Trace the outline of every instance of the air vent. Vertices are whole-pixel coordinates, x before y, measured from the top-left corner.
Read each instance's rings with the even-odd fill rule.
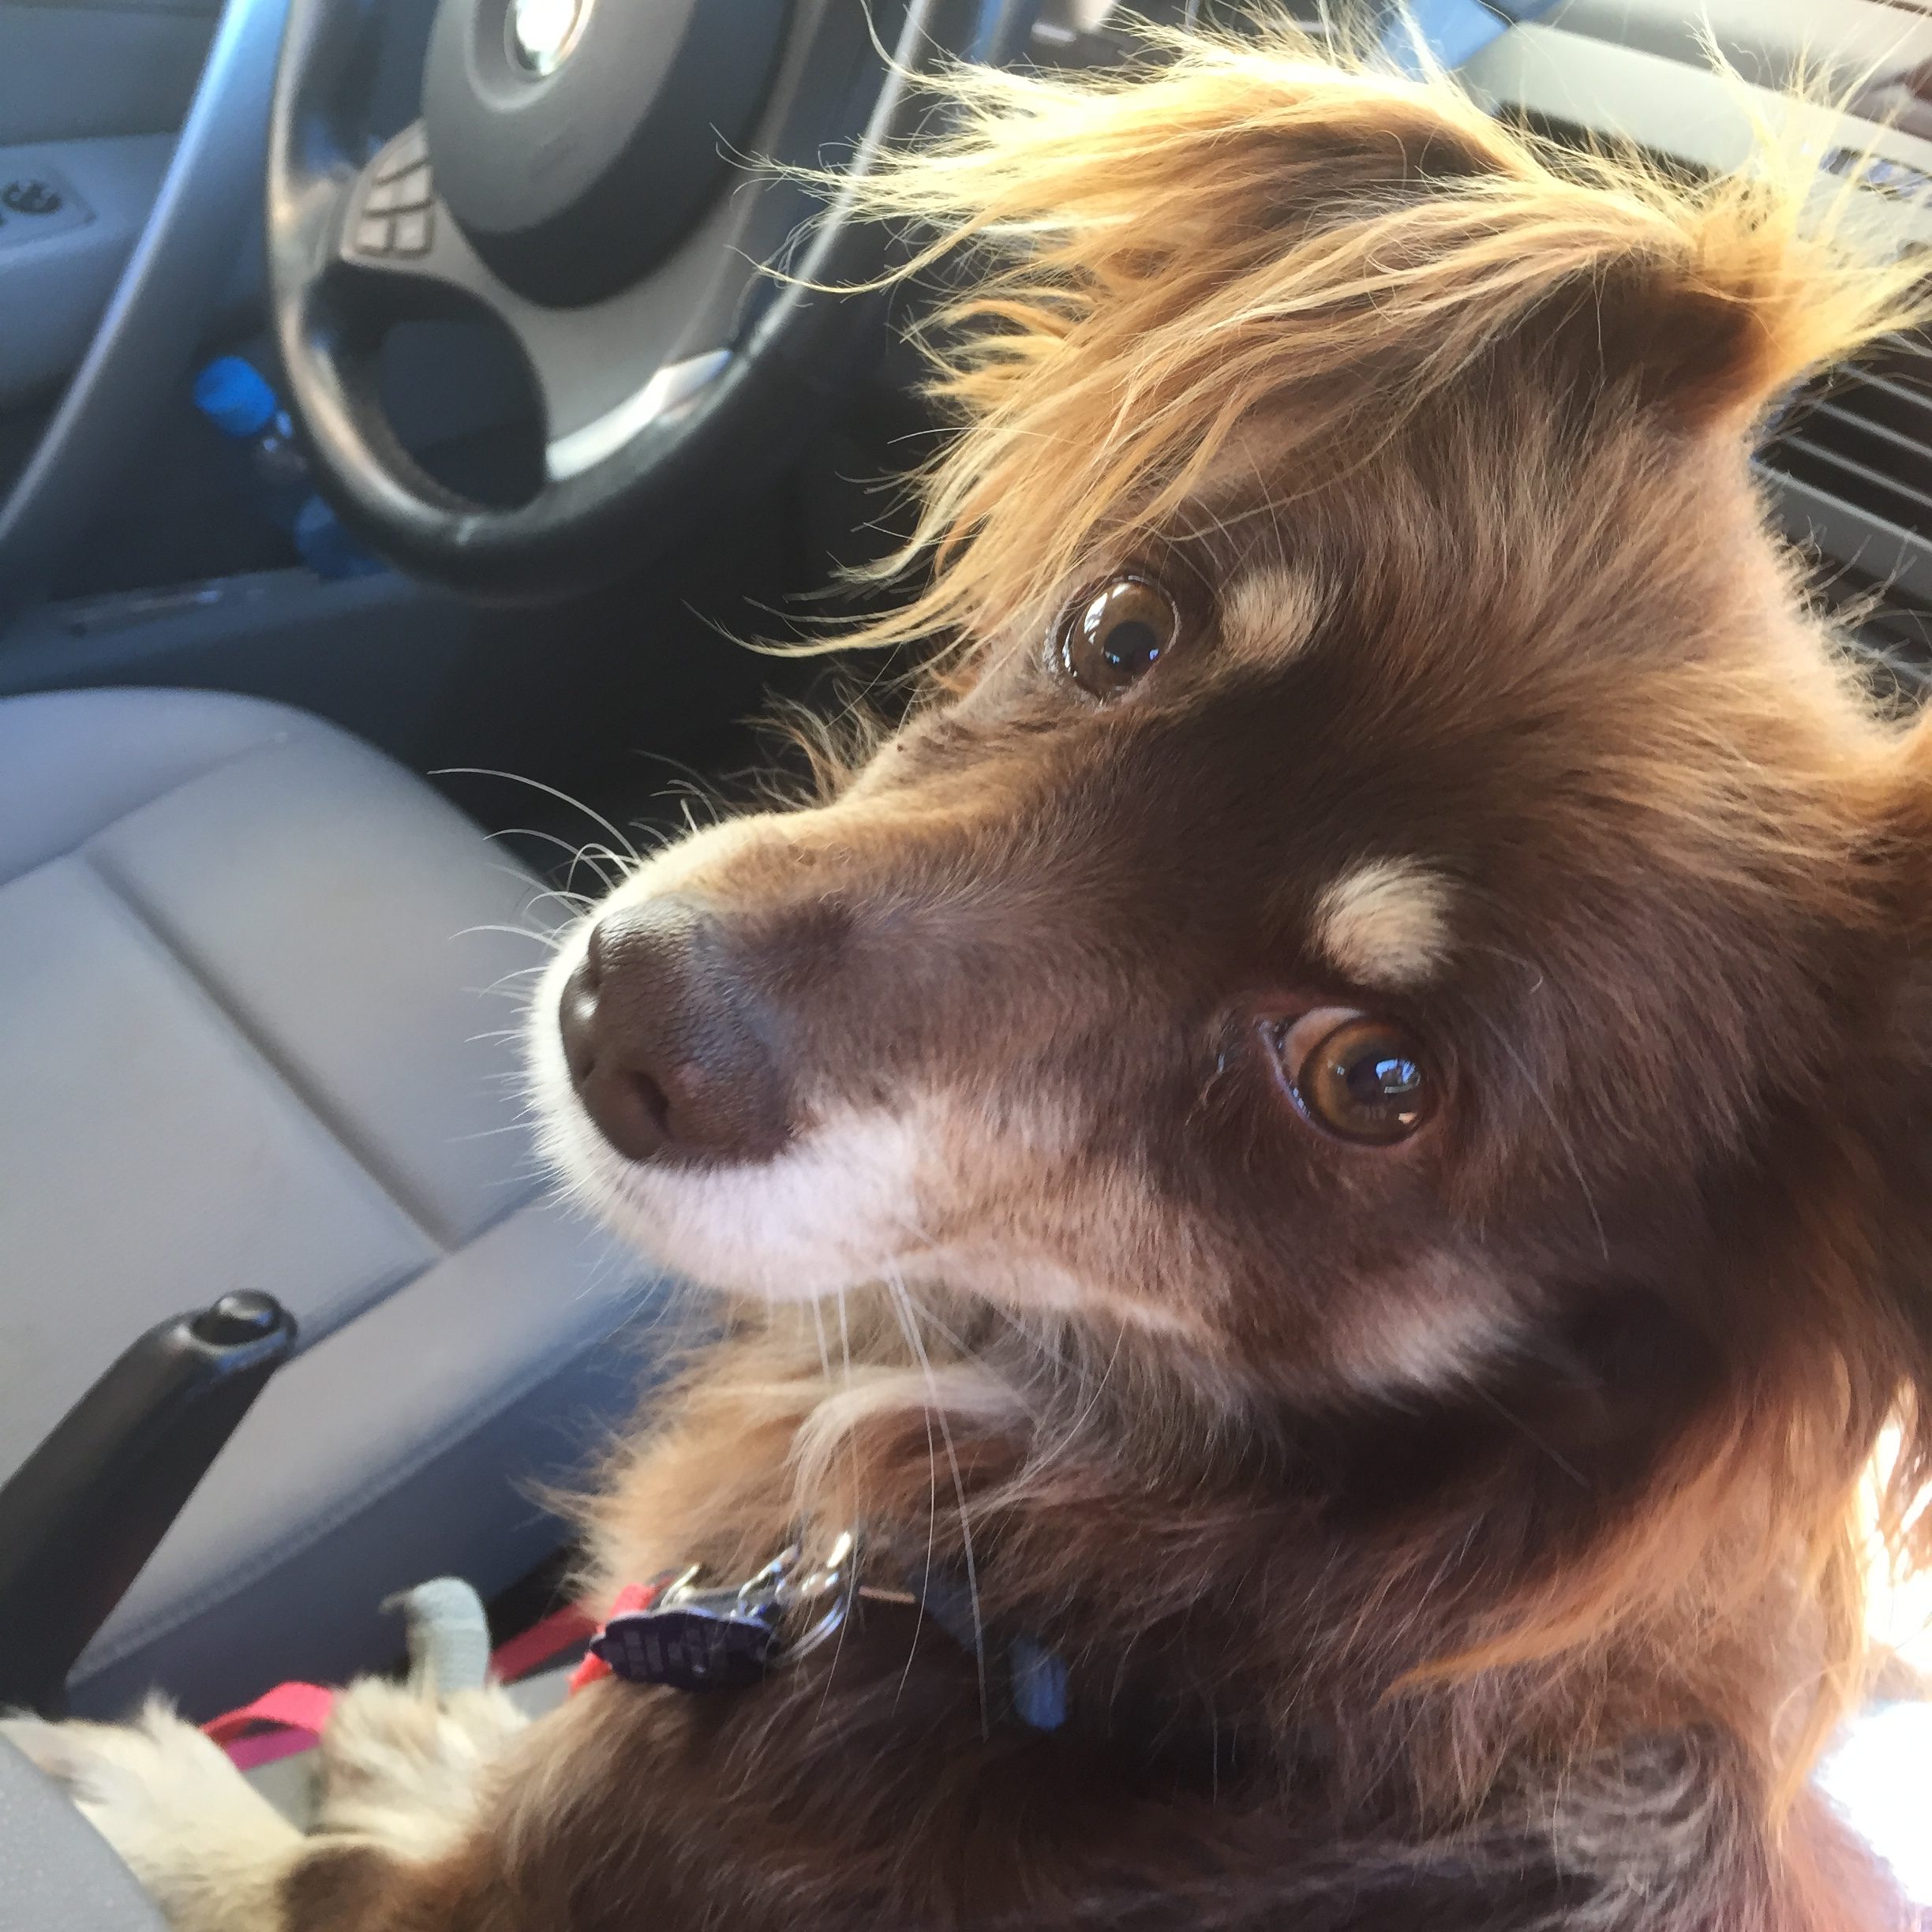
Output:
[[[1932,695],[1932,344],[1915,335],[1891,339],[1859,366],[1835,369],[1799,394],[1786,409],[1757,458],[1789,533],[1814,553],[1821,567],[1813,580],[1828,601],[1837,607],[1848,639],[1863,651],[1874,691],[1888,703],[1915,709]]]
[[[1834,374],[1797,399],[1759,456],[1765,466],[1863,515],[1932,542],[1932,347],[1920,339],[1894,339],[1866,363]]]
[[[1896,585],[1866,579],[1854,570],[1828,570],[1814,580],[1816,590],[1837,619],[1846,642],[1854,648],[1863,679],[1881,707],[1896,716],[1908,716],[1923,709],[1932,695],[1932,608],[1904,593]]]

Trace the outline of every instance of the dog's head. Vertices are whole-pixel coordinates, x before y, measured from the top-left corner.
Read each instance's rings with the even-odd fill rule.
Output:
[[[963,640],[945,680],[829,803],[719,825],[643,865],[567,942],[536,1009],[534,1055],[550,1148],[566,1176],[616,1226],[701,1281],[781,1298],[885,1278],[932,1282],[1162,1350],[1229,1402],[1317,1408],[1448,1391],[1525,1361],[1623,1361],[1631,1376],[1706,1376],[1743,1406],[1814,1369],[1849,1467],[1897,1395],[1914,1324],[1892,1293],[1926,1209],[1895,1193],[1925,1065],[1914,1000],[1932,763],[1857,695],[1765,530],[1747,470],[1750,426],[1801,371],[1896,321],[1903,280],[1801,240],[1789,200],[1761,182],[1683,189],[1604,162],[1566,167],[1444,94],[1320,69],[1282,50],[1200,49],[1132,90],[990,79],[942,165],[912,161],[877,192],[994,251],[948,384],[967,425],[930,484],[934,586],[912,614]]]

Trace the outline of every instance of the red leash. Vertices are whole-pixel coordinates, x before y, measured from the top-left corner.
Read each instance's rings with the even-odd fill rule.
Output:
[[[277,1685],[253,1701],[204,1724],[203,1732],[225,1747],[235,1765],[243,1771],[312,1749],[327,1722],[336,1692],[326,1687],[294,1681]],[[601,1627],[574,1605],[558,1610],[496,1649],[491,1657],[491,1674],[499,1683],[516,1683],[586,1642]],[[571,1678],[571,1690],[609,1672],[599,1659],[588,1654]],[[626,1610],[648,1608],[650,1592],[633,1602],[635,1586],[621,1593],[617,1608]]]

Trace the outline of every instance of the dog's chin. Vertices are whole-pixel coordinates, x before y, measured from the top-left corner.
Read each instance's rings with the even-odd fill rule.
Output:
[[[567,1191],[627,1241],[669,1270],[714,1289],[777,1300],[809,1300],[911,1267],[920,1245],[901,1230],[911,1216],[912,1155],[909,1134],[890,1118],[842,1117],[827,1121],[766,1162],[694,1167],[631,1163],[608,1149],[574,1102],[545,1112],[539,1142]]]
[[[534,1000],[526,1048],[539,1148],[567,1194],[653,1261],[706,1287],[774,1300],[810,1299],[909,1269],[926,1247],[918,1234],[915,1176],[919,1138],[910,1119],[884,1111],[823,1109],[787,1147],[767,1160],[701,1166],[631,1161],[609,1146],[582,1107],[569,1076],[556,1018],[558,998],[581,948],[567,939]]]

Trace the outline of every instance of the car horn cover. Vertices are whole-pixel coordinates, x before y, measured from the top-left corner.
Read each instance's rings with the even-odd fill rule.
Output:
[[[422,109],[439,193],[478,254],[507,285],[532,300],[560,307],[595,303],[637,281],[665,256],[722,187],[729,159],[754,125],[784,41],[788,9],[784,0],[444,0],[431,35],[425,76]]]

